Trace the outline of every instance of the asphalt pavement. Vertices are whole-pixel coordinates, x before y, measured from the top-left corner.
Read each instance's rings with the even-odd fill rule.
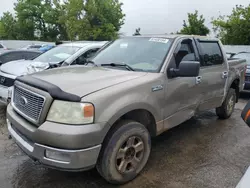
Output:
[[[126,188],[151,188],[155,187],[164,188],[231,188],[235,187],[250,164],[250,128],[241,120],[240,115],[242,109],[250,97],[250,94],[244,94],[237,105],[234,113],[230,119],[226,120],[219,120],[213,111],[209,111],[198,114],[190,120],[152,140],[152,152],[148,163],[143,171],[136,179],[129,183],[119,187]],[[0,108],[0,188],[79,188],[116,187],[105,182],[98,174],[96,170],[77,173],[63,172],[46,168],[39,164],[35,163],[24,154],[21,151],[13,142],[13,140],[9,140],[5,120],[5,107]]]

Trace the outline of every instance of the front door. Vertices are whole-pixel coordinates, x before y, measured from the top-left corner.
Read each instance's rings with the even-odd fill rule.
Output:
[[[186,120],[190,119],[194,114],[203,96],[203,92],[200,88],[199,80],[199,76],[197,77],[181,77],[169,78],[169,75],[166,81],[165,99],[164,118],[164,126],[165,130],[173,127],[178,125]],[[173,68],[178,68],[181,61],[199,61],[199,58],[195,44],[193,39],[185,39],[181,40],[174,53],[169,64],[168,69]]]

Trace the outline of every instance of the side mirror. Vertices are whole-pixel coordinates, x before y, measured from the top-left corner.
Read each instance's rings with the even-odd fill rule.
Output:
[[[196,61],[183,61],[179,64],[179,68],[177,69],[171,68],[170,71],[171,77],[197,77],[199,75],[200,67],[200,62]]]

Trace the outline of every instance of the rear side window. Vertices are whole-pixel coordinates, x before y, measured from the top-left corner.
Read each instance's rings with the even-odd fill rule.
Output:
[[[223,57],[221,49],[218,42],[209,42],[205,41],[207,42],[200,42],[199,41],[202,52],[203,66],[210,66],[223,64]]]
[[[0,43],[0,48],[5,48],[1,45]]]
[[[2,57],[2,63],[6,63],[7,62],[16,60],[23,59],[22,53],[18,52],[10,52],[6,54],[3,54]]]

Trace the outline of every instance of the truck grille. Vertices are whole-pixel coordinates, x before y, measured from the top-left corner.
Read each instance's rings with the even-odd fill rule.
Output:
[[[14,83],[15,79],[9,78],[2,76],[0,76],[0,84],[6,87],[10,87],[14,85]]]
[[[45,101],[45,97],[39,95],[23,88],[21,87],[15,86],[14,89],[13,93],[13,97],[12,102],[13,100],[13,106],[16,111],[25,118],[34,123],[38,123]]]

